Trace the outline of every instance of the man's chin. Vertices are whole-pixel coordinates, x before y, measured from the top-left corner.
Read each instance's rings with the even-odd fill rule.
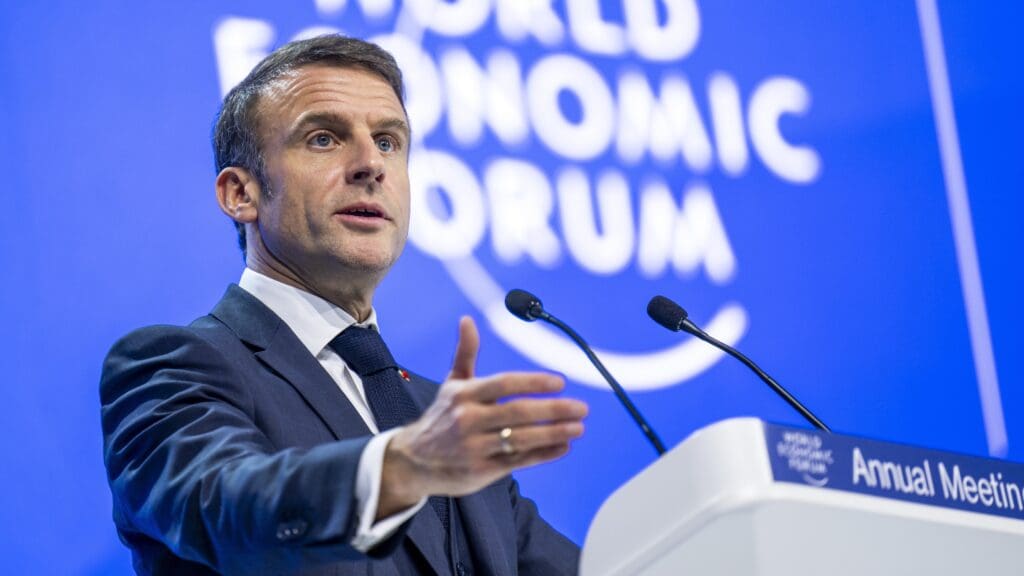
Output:
[[[391,268],[397,260],[397,255],[385,254],[374,255],[368,254],[359,254],[354,257],[350,254],[345,257],[340,257],[335,260],[331,266],[331,270],[337,270],[338,274],[343,274],[349,277],[354,274],[372,277],[378,276],[383,277]]]
[[[370,242],[359,243],[349,242],[339,249],[333,250],[331,256],[336,262],[338,267],[351,273],[380,274],[387,273],[398,259],[404,246],[395,246],[391,244],[384,246],[378,243]]]

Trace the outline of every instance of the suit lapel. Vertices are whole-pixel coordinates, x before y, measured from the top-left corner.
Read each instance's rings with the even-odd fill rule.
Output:
[[[449,551],[444,548],[444,527],[431,505],[427,503],[415,516],[406,535],[427,560],[433,570],[439,575],[453,574]],[[409,379],[406,386],[421,413],[432,403],[438,388],[437,384],[408,371]],[[453,508],[452,513],[456,512]]]
[[[452,514],[460,514],[466,521],[460,521],[475,561],[475,572],[497,576],[516,574],[516,569],[512,563],[515,553],[508,549],[508,542],[517,542],[515,534],[502,534],[488,503],[502,490],[492,486],[473,494],[455,499]],[[411,526],[409,532],[426,556],[426,547],[437,546],[431,550],[447,559],[448,555],[443,549],[443,542],[427,542],[435,534],[444,533],[440,521],[428,505],[417,515],[427,517]],[[432,403],[438,390],[438,384],[409,372],[411,380],[408,388],[422,411]],[[452,571],[441,572],[439,566],[433,565],[440,574],[448,574]]]
[[[436,574],[441,575],[454,574],[450,565],[449,552],[445,549],[443,536],[444,529],[434,510],[428,502],[418,511],[411,521],[406,536],[422,555]]]
[[[516,569],[511,562],[515,556],[514,551],[507,550],[508,544],[517,541],[515,534],[502,534],[497,523],[493,521],[494,516],[487,501],[494,496],[494,489],[489,487],[476,493],[456,499],[456,503],[463,517],[468,520],[462,525],[472,527],[465,532],[475,563],[475,571],[482,574],[501,575],[511,575],[516,573]]]
[[[338,439],[370,435],[371,433],[358,413],[323,368],[282,320],[256,298],[233,283],[211,314],[235,332],[241,340],[257,350],[254,355],[269,368],[289,383],[304,398],[311,408]],[[452,574],[448,551],[444,549],[443,527],[432,507],[428,503],[411,520],[407,536],[438,575]],[[415,376],[414,385],[408,387],[422,411],[431,402],[437,385]]]
[[[320,364],[301,343],[295,335],[283,324],[266,349],[255,354],[258,358],[292,385],[330,429],[336,438],[341,439],[372,434],[362,418]]]
[[[370,435],[370,431],[358,413],[316,359],[308,351],[283,321],[257,299],[233,283],[213,311],[213,315],[236,333],[240,339],[257,350],[254,355],[269,368],[290,384],[305,400],[310,407],[338,439]]]

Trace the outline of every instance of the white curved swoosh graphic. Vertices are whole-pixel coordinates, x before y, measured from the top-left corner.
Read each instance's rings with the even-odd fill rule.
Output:
[[[484,315],[493,331],[510,346],[537,364],[562,373],[572,380],[603,389],[608,385],[572,341],[548,326],[540,323],[527,323],[509,314],[504,305],[505,292],[473,257],[463,259],[443,261],[447,271],[461,290]],[[624,388],[632,390],[651,390],[674,385],[700,374],[720,359],[724,354],[716,348],[692,338],[687,338],[676,346],[644,353],[629,354],[599,349],[594,349],[609,370],[619,378]],[[735,345],[746,332],[748,322],[745,310],[739,304],[731,303],[722,307],[704,327],[707,332],[727,344]]]
[[[824,487],[828,483],[829,479],[827,476],[821,479],[817,479],[807,474],[803,474],[803,479],[807,484],[818,487]]]

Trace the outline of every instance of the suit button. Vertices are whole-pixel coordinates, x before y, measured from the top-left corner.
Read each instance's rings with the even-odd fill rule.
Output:
[[[295,520],[279,524],[276,534],[276,538],[280,541],[286,541],[298,538],[305,534],[308,526],[306,522],[302,520]]]

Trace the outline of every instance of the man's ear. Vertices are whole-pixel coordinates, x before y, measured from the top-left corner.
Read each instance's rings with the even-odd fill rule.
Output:
[[[224,213],[236,222],[241,224],[252,223],[257,220],[259,202],[261,198],[262,191],[257,181],[248,170],[238,167],[227,167],[220,172],[215,181],[216,194],[219,206]]]

